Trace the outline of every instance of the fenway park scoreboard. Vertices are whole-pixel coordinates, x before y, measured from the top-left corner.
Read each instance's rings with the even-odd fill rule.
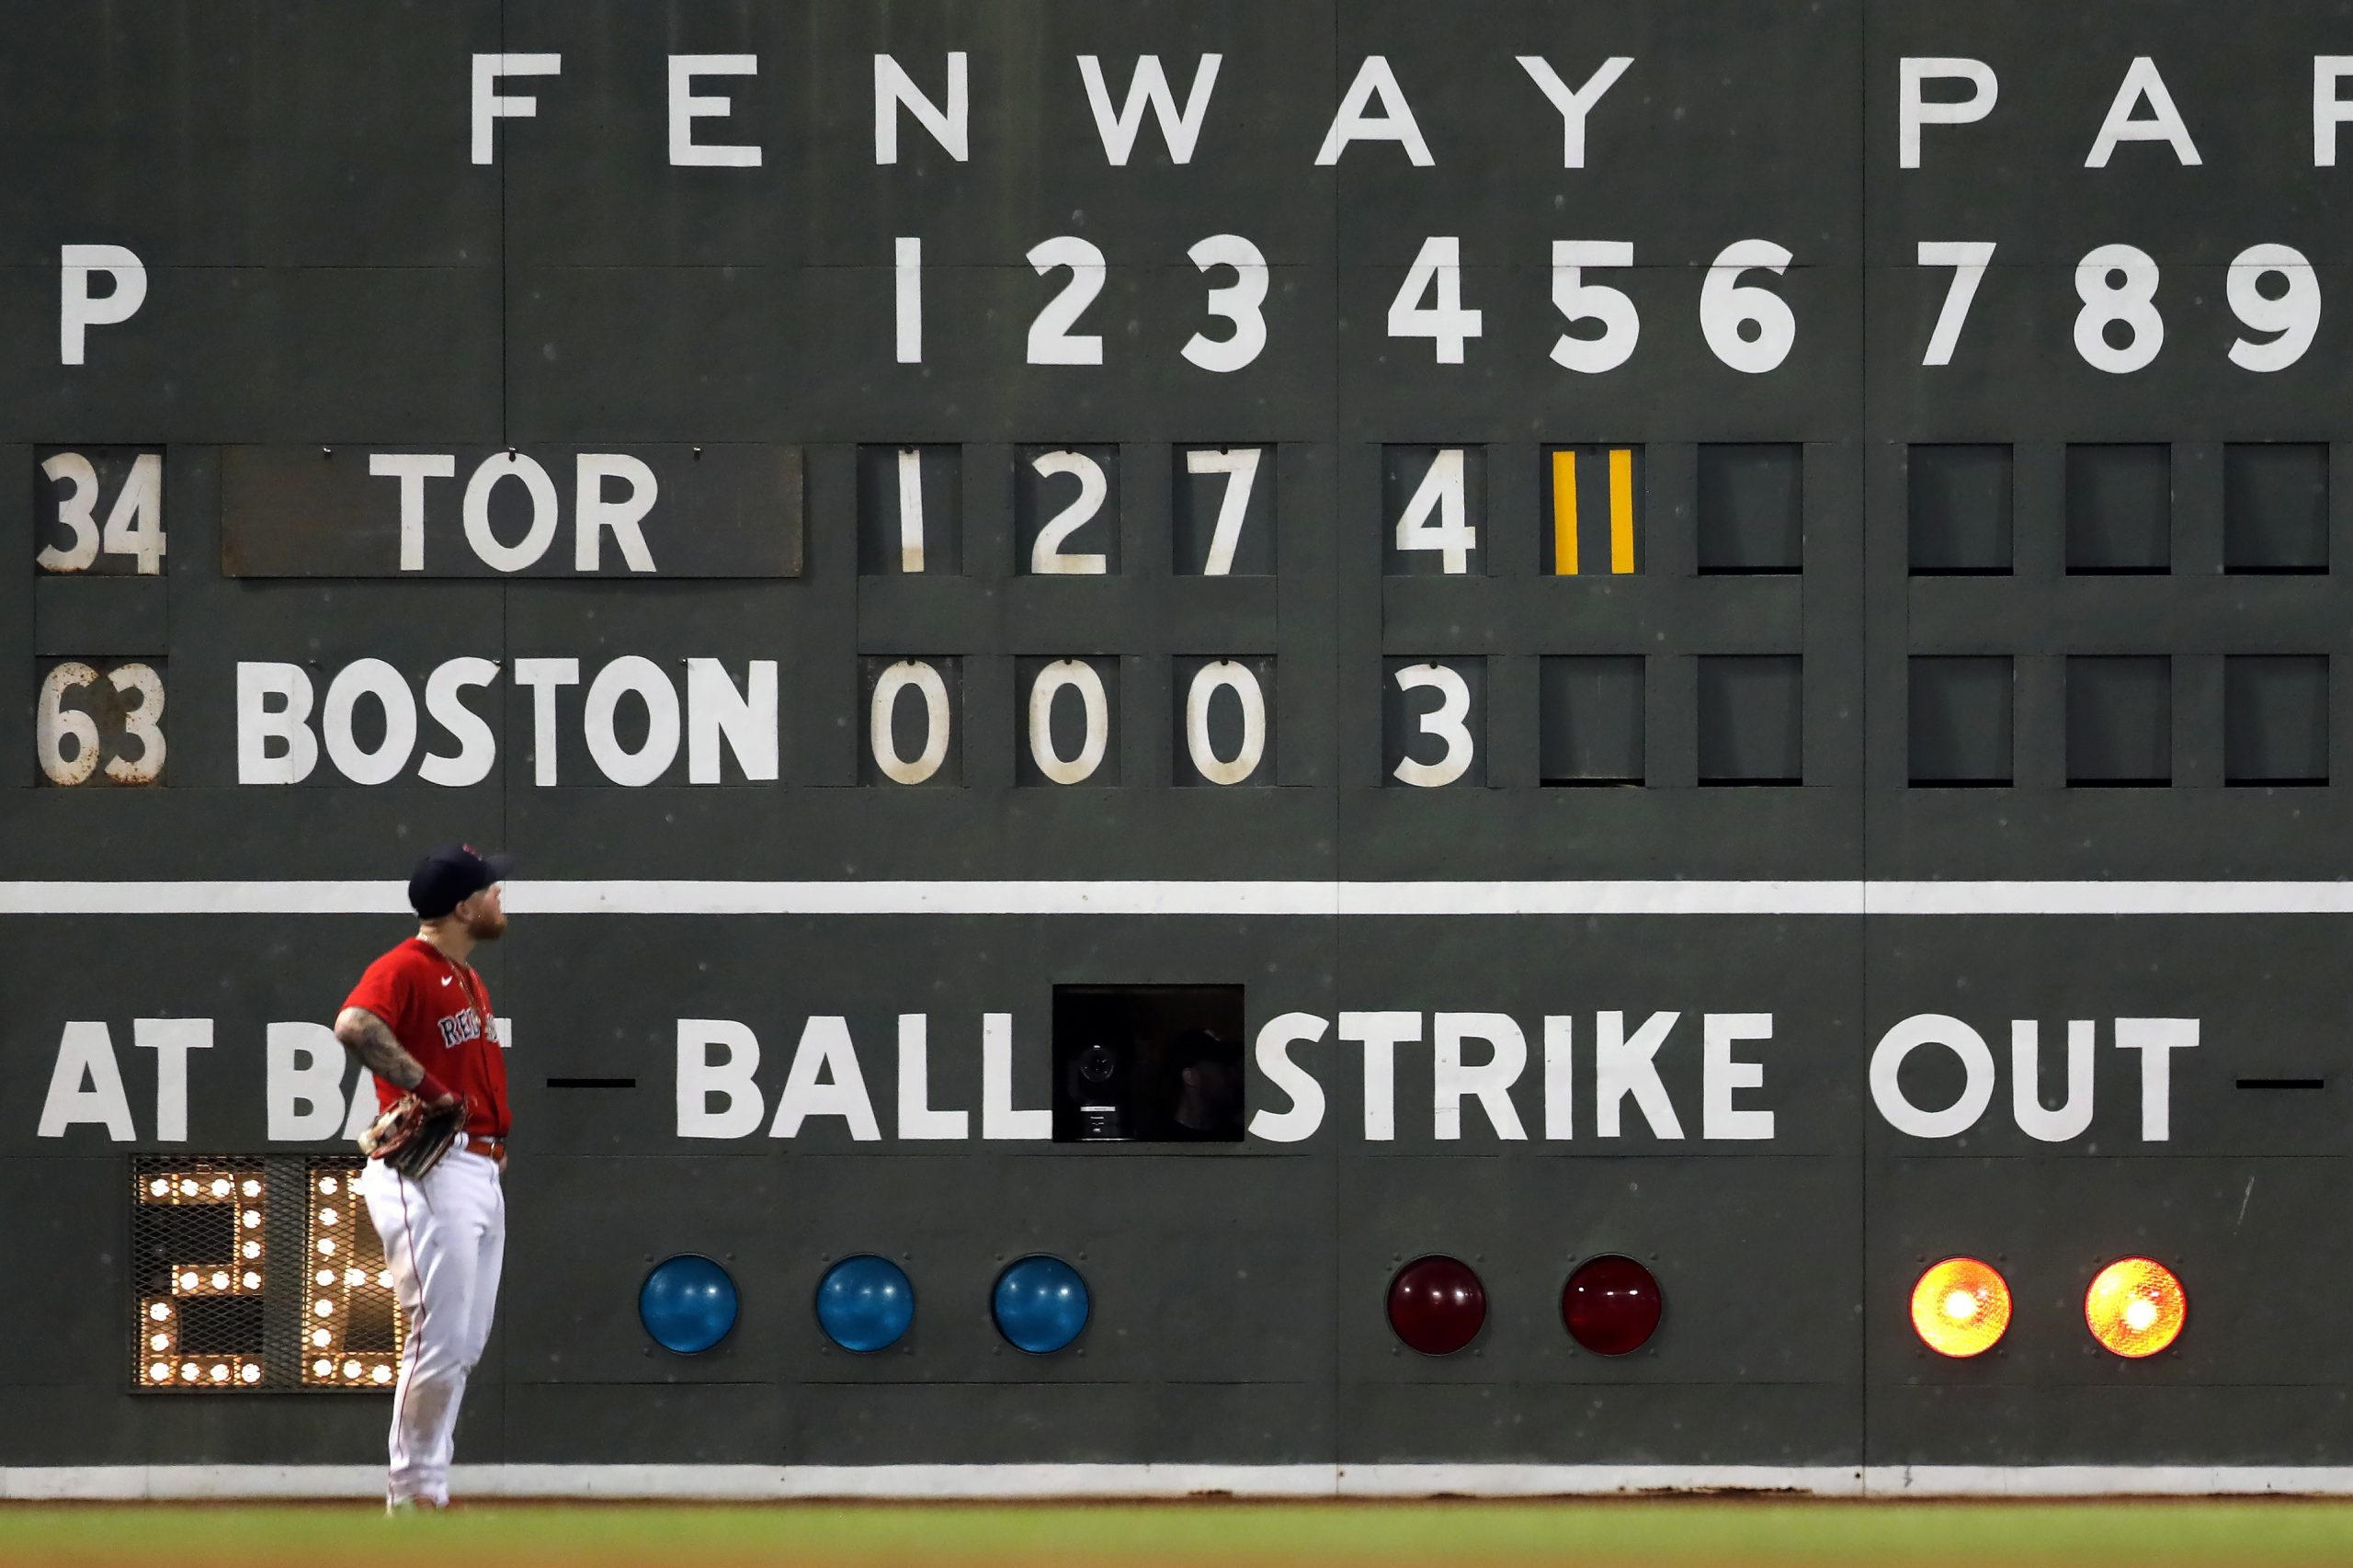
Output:
[[[265,1466],[375,1463],[404,1326],[347,1185],[371,1096],[326,1029],[361,966],[408,930],[399,884],[426,847],[464,839],[517,854],[508,938],[483,953],[517,1112],[506,1285],[458,1454],[559,1491],[620,1464],[647,1488],[1510,1490],[1746,1483],[1830,1490],[2335,1486],[2348,1473],[2343,944],[2353,854],[2353,22],[2325,4],[1528,3],[444,4],[6,7],[0,97],[0,1184],[14,1282],[0,1298],[0,1487],[106,1489],[159,1464],[227,1491]]]

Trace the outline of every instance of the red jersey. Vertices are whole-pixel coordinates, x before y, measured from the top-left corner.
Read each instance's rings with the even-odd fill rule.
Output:
[[[406,1051],[437,1081],[471,1102],[466,1131],[471,1135],[506,1137],[511,1125],[503,1054],[494,1035],[491,1004],[478,974],[469,966],[452,960],[422,937],[412,937],[380,957],[368,967],[344,1006],[362,1008],[385,1022]],[[380,1108],[390,1108],[405,1091],[377,1075],[375,1081]]]

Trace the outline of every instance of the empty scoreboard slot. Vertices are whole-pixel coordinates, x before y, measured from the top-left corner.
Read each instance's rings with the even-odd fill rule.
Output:
[[[1055,986],[1052,1009],[1053,1140],[1065,1142],[1240,1142],[1245,1113],[1244,987],[1229,985],[1089,984]]]
[[[2164,574],[2171,569],[2171,449],[2163,444],[2089,444],[2067,448],[2065,480],[2065,560],[2067,572],[2075,574]]]

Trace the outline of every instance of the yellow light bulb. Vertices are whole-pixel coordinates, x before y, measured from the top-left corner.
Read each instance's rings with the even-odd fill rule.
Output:
[[[2084,1308],[2087,1329],[2103,1347],[2125,1358],[2143,1358],[2165,1349],[2178,1336],[2186,1322],[2186,1294],[2177,1278],[2163,1265],[2144,1257],[2127,1257],[2101,1269],[2086,1290]]]
[[[1995,1267],[1976,1258],[1958,1256],[1937,1262],[1919,1277],[1911,1298],[1911,1316],[1915,1332],[1931,1351],[1956,1358],[1973,1357],[1993,1348],[2007,1330],[2013,1303],[2006,1281]]]

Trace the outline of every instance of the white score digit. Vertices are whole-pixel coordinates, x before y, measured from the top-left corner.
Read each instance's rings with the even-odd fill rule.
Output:
[[[917,786],[935,776],[947,757],[951,735],[951,709],[944,680],[935,666],[925,661],[901,661],[885,669],[877,681],[870,705],[870,745],[878,770],[895,783]],[[913,761],[905,759],[898,753],[892,731],[897,703],[902,693],[911,688],[920,694],[926,709],[926,725],[924,750]]]
[[[94,467],[83,454],[63,451],[43,461],[40,471],[48,480],[68,483],[72,491],[58,503],[58,519],[72,534],[72,543],[62,551],[52,545],[43,547],[37,556],[37,563],[46,571],[63,573],[85,571],[94,564],[101,539],[93,511],[98,495],[98,483]]]
[[[1469,571],[1469,553],[1478,543],[1477,529],[1468,523],[1463,449],[1442,449],[1435,455],[1427,472],[1396,522],[1393,538],[1396,551],[1435,551],[1440,553],[1443,571],[1448,574],[1463,574]]]
[[[1239,785],[1252,777],[1263,759],[1266,741],[1265,698],[1254,671],[1233,661],[1219,661],[1203,665],[1191,679],[1186,700],[1186,733],[1188,755],[1193,767],[1207,782],[1221,786]],[[1241,741],[1233,758],[1220,758],[1216,754],[1208,730],[1211,702],[1219,690],[1231,691],[1241,705],[1243,726]]]
[[[894,352],[897,364],[922,363],[921,238],[902,235],[894,240]]]
[[[132,470],[105,524],[102,547],[107,553],[133,556],[140,574],[159,574],[165,545],[162,524],[162,460],[159,453],[142,453],[134,460]]]
[[[901,565],[902,573],[919,574],[925,571],[925,547],[922,489],[921,452],[915,449],[901,449],[896,454],[896,466]]]
[[[1187,452],[1187,472],[1198,475],[1223,473],[1227,478],[1203,571],[1206,575],[1230,574],[1260,460],[1261,449],[1255,447],[1222,450],[1197,449]]]
[[[2153,301],[2160,278],[2158,265],[2146,253],[2129,244],[2113,244],[2095,248],[2077,264],[2075,284],[2083,305],[2075,321],[2074,342],[2084,360],[2097,370],[2119,374],[2139,370],[2153,361],[2164,343],[2164,323]],[[2106,327],[2120,322],[2130,332],[2129,342],[2120,348],[2107,341]]]
[[[1032,545],[1029,570],[1037,574],[1107,574],[1108,556],[1102,552],[1063,553],[1060,548],[1074,531],[1096,517],[1108,494],[1108,480],[1099,463],[1086,454],[1062,450],[1043,454],[1032,460],[1032,470],[1041,477],[1074,475],[1080,481],[1080,492],[1072,503],[1041,528]]]
[[[1583,267],[1631,267],[1634,259],[1631,242],[1554,241],[1552,245],[1552,300],[1558,312],[1571,324],[1585,320],[1598,320],[1604,327],[1600,336],[1588,338],[1563,333],[1551,350],[1551,358],[1566,369],[1586,373],[1603,373],[1625,363],[1635,348],[1640,330],[1639,315],[1631,299],[1617,288],[1583,282]]]
[[[1262,253],[1250,240],[1235,234],[1216,234],[1196,243],[1187,254],[1203,273],[1221,266],[1234,269],[1235,282],[1209,291],[1207,307],[1211,314],[1234,323],[1233,335],[1220,342],[1197,332],[1181,349],[1184,358],[1204,370],[1223,373],[1238,370],[1252,363],[1264,349],[1267,334],[1261,308],[1268,291],[1269,273]]]
[[[1467,682],[1458,671],[1441,665],[1421,664],[1397,670],[1395,679],[1402,691],[1435,687],[1442,694],[1439,707],[1417,717],[1420,733],[1440,737],[1446,748],[1443,756],[1434,764],[1416,761],[1410,755],[1398,761],[1392,775],[1402,782],[1417,787],[1435,788],[1451,784],[1465,775],[1474,756],[1474,744],[1466,723],[1472,700]]]
[[[1427,237],[1389,309],[1386,330],[1392,338],[1422,336],[1432,339],[1438,364],[1463,364],[1465,341],[1483,335],[1483,312],[1461,307],[1460,244],[1458,236]],[[1435,299],[1432,304],[1418,303],[1427,295]]]
[[[1031,687],[1029,707],[1028,741],[1033,763],[1046,778],[1056,784],[1072,785],[1084,782],[1097,771],[1106,753],[1108,737],[1108,697],[1099,676],[1092,666],[1081,661],[1065,659],[1050,664],[1040,671]],[[1074,690],[1082,701],[1086,722],[1081,749],[1075,757],[1065,759],[1056,752],[1051,736],[1051,713],[1056,696],[1066,688]]]
[[[1950,267],[1953,274],[1922,360],[1923,367],[1949,366],[1972,303],[1996,248],[1996,242],[1950,241],[1920,241],[1916,251],[1919,267]]]
[[[95,516],[101,486],[94,465],[83,453],[63,451],[42,461],[41,472],[48,480],[68,483],[71,492],[59,501],[57,519],[72,535],[72,542],[64,549],[45,545],[36,556],[38,565],[52,573],[74,573],[90,569],[99,552],[133,557],[138,574],[159,574],[166,546],[162,521],[162,454],[139,453],[100,529]]]
[[[2226,293],[2232,311],[2252,332],[2277,335],[2264,343],[2240,337],[2229,349],[2229,358],[2245,370],[2271,373],[2294,364],[2308,349],[2317,331],[2321,312],[2320,288],[2315,269],[2302,253],[2285,244],[2266,244],[2250,246],[2233,260],[2227,276]],[[2263,278],[2276,274],[2285,284],[2278,297],[2266,296],[2261,288]]]
[[[43,773],[56,785],[70,787],[84,783],[97,766],[98,739],[96,721],[88,713],[63,708],[63,698],[67,691],[91,686],[98,676],[89,665],[68,661],[51,668],[40,688],[37,710],[37,756]],[[68,738],[74,742],[74,754],[69,760],[63,750]]]
[[[1700,318],[1703,335],[1715,357],[1734,370],[1756,375],[1772,370],[1783,362],[1794,344],[1795,321],[1787,302],[1762,286],[1740,284],[1739,274],[1753,267],[1781,274],[1793,259],[1790,250],[1764,239],[1745,239],[1728,244],[1711,266],[1700,294]]]
[[[109,673],[109,682],[119,693],[139,693],[139,705],[123,713],[124,735],[141,744],[137,759],[117,756],[107,762],[106,773],[119,783],[148,784],[160,778],[166,753],[165,741],[158,724],[165,709],[165,694],[161,678],[152,667],[141,662],[119,665]]]
[[[1045,240],[1027,253],[1027,259],[1040,277],[1058,267],[1069,268],[1072,277],[1063,290],[1040,311],[1028,334],[1028,362],[1032,364],[1101,365],[1104,358],[1100,335],[1074,335],[1070,330],[1103,289],[1108,266],[1102,250],[1084,238],[1065,235]]]

